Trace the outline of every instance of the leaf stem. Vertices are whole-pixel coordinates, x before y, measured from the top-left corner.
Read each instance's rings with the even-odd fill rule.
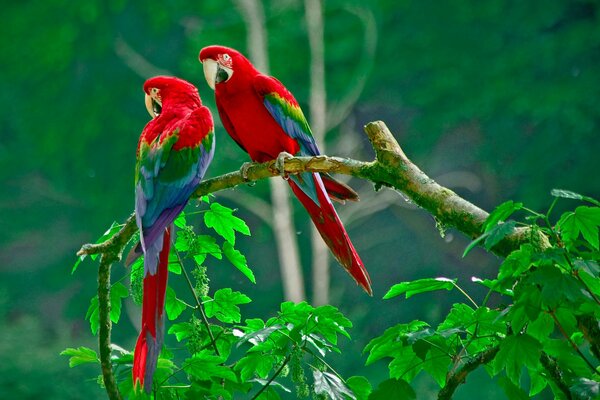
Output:
[[[458,285],[453,281],[455,280],[451,280],[450,282],[469,300],[475,307],[477,310],[479,307],[475,301],[470,297],[466,291],[465,291]]]
[[[216,355],[220,357],[220,353],[216,344],[215,339],[210,327],[210,324],[204,310],[203,306],[198,297],[196,293],[190,278],[184,265],[180,255],[178,251],[173,247],[176,255],[186,281],[191,292],[197,305],[195,308],[200,312],[202,319],[203,323],[207,330],[213,347],[215,351]]]

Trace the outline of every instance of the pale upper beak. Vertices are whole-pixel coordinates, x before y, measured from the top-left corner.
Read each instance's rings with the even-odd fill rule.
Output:
[[[153,88],[150,90],[150,94],[145,94],[145,102],[146,108],[152,118],[157,117],[160,113],[162,109],[162,102],[158,90]]]
[[[208,58],[202,61],[205,78],[210,88],[214,90],[217,83],[225,82],[229,80],[233,74],[234,71],[230,68],[224,66],[212,59]]]

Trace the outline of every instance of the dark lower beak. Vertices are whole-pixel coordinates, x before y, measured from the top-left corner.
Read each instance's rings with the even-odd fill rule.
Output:
[[[229,78],[228,72],[219,65],[217,66],[217,70],[215,82],[218,83],[224,82],[228,80]]]

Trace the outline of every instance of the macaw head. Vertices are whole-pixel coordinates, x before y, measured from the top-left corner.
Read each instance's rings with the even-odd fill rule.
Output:
[[[163,108],[178,104],[187,105],[194,105],[201,106],[201,101],[198,92],[195,86],[185,80],[174,77],[164,76],[157,76],[147,80],[144,84],[143,89],[145,93],[145,101],[146,107],[150,115],[154,118],[161,114]]]
[[[230,85],[234,86],[239,82],[243,82],[245,77],[249,74],[255,74],[257,72],[248,59],[239,52],[231,48],[223,46],[214,45],[203,48],[200,52],[199,59],[203,66],[205,78],[209,86],[215,91],[218,85]]]

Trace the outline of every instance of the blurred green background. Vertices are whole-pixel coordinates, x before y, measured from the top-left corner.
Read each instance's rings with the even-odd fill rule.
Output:
[[[205,83],[197,56],[201,47],[218,42],[248,53],[245,20],[237,1],[87,1],[35,0],[3,4],[0,28],[0,182],[0,398],[38,399],[104,398],[94,377],[101,372],[94,366],[69,369],[67,358],[58,355],[66,347],[97,346],[83,317],[96,288],[96,266],[86,261],[74,275],[69,274],[79,245],[96,239],[114,220],[123,221],[133,209],[133,171],[138,134],[148,120],[141,87],[146,78],[161,73],[177,75],[194,83],[216,118],[217,154],[208,177],[237,169],[248,157],[231,141],[218,121],[213,95]],[[361,127],[369,121],[385,120],[409,157],[433,178],[486,209],[512,198],[540,211],[550,203],[549,191],[556,186],[600,198],[599,96],[600,92],[600,9],[598,1],[489,1],[379,0],[370,2],[329,0],[323,2],[326,89],[331,121],[326,141],[328,154],[370,160],[374,156]],[[382,362],[366,368],[361,351],[366,343],[390,325],[418,318],[434,324],[458,297],[442,293],[405,300],[379,300],[393,283],[418,277],[455,276],[476,298],[482,292],[468,282],[471,276],[492,277],[500,260],[479,251],[461,259],[467,239],[450,229],[442,239],[432,218],[393,192],[379,191],[375,196],[369,183],[352,181],[364,200],[337,209],[372,276],[375,297],[365,297],[341,269],[332,264],[331,302],[353,320],[352,341],[342,342],[343,355],[332,361],[344,376],[366,375],[375,386],[388,375]],[[246,317],[267,318],[275,313],[283,296],[271,228],[255,214],[269,199],[267,182],[215,196],[221,203],[238,208],[254,235],[238,240],[257,276],[257,285],[249,284],[237,271],[214,262],[208,265],[213,288],[230,287],[245,292],[255,301],[242,309]],[[257,2],[265,16],[270,70],[293,92],[308,116],[310,59],[304,1],[295,0]],[[503,398],[485,373],[480,371],[458,390],[455,399]],[[114,342],[126,348],[133,348],[140,310],[128,303],[127,315],[114,329]],[[304,211],[294,202],[297,231],[308,282],[310,251],[309,221]],[[435,388],[426,378],[416,383],[419,398],[430,399]],[[114,266],[117,276],[126,273],[121,265]]]

